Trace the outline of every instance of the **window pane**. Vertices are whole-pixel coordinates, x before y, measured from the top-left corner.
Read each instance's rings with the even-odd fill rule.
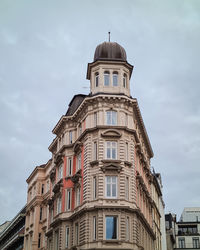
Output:
[[[107,184],[107,197],[111,197],[111,184]]]
[[[111,216],[107,216],[106,219],[106,239],[117,239],[117,217]]]
[[[111,125],[111,111],[107,111],[107,125]]]
[[[114,147],[112,150],[112,159],[116,159],[116,149]]]
[[[118,84],[118,75],[117,74],[113,74],[113,86],[117,86]]]
[[[106,73],[104,75],[104,84],[105,86],[109,86],[109,75],[110,74]]]
[[[111,152],[110,148],[107,148],[107,158],[110,159],[111,157]]]
[[[116,184],[112,184],[112,197],[116,197]]]
[[[112,125],[116,125],[117,123],[117,112],[113,111],[112,112]]]

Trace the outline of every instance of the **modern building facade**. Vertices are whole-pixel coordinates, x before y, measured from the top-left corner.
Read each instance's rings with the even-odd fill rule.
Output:
[[[172,245],[170,244],[173,243],[173,248],[171,249],[189,249],[187,250],[196,249],[200,249],[200,223],[199,219],[200,213],[200,208],[198,207],[191,207],[189,208],[184,208],[184,210],[181,216],[180,221],[176,222],[177,221],[173,219],[171,220],[169,215],[166,215],[166,228],[167,234],[168,236],[170,231],[171,233],[171,238],[168,239],[168,245]],[[170,242],[169,239],[173,239],[174,240]]]
[[[25,250],[34,250],[39,248],[53,250],[74,249],[108,249],[161,250],[161,235],[160,222],[161,216],[159,199],[162,195],[159,185],[150,169],[150,161],[153,156],[153,152],[142,118],[136,98],[132,98],[130,94],[130,82],[133,66],[128,63],[125,50],[117,43],[105,42],[97,46],[93,62],[88,64],[87,77],[90,82],[90,95],[79,94],[74,96],[70,103],[66,114],[61,117],[53,130],[56,137],[48,148],[52,154],[52,159],[46,164],[36,168],[27,180],[28,186],[27,220],[25,238]],[[49,187],[44,191],[45,186]]]
[[[14,218],[13,220],[8,223],[6,223],[7,226],[1,231],[0,236],[0,249],[3,250],[21,250],[23,249],[24,239],[25,220],[26,216],[26,206],[20,210],[20,211]]]

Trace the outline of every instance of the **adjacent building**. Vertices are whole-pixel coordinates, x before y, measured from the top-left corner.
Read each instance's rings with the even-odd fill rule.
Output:
[[[26,206],[20,210],[20,211],[14,218],[12,221],[4,223],[4,229],[1,231],[0,236],[0,249],[3,250],[21,250],[23,249],[24,237],[25,220],[26,212]],[[5,226],[6,223],[7,226]]]
[[[187,208],[184,208],[183,212],[181,216],[180,221],[176,222],[176,218],[175,216],[170,214],[166,215],[166,227],[167,237],[168,235],[167,241],[168,249],[200,249],[200,208],[198,207],[191,207]],[[170,247],[173,246],[173,248]]]
[[[66,113],[60,119],[53,130],[55,138],[49,147],[52,157],[47,164],[36,167],[27,180],[28,186],[28,194],[24,248],[28,250],[43,249],[55,250],[74,249],[128,249],[162,250],[161,209],[162,192],[158,174],[152,173],[150,163],[153,153],[136,98],[132,98],[130,94],[130,82],[133,66],[127,62],[127,57],[124,48],[117,43],[105,42],[96,47],[93,62],[88,64],[87,77],[90,82],[90,91],[88,95],[78,94],[73,97]]]

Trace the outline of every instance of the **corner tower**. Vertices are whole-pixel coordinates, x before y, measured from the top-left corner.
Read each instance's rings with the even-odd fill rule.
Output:
[[[120,94],[124,94],[130,97],[130,80],[133,68],[133,66],[128,63],[126,54],[125,50],[122,46],[115,42],[104,42],[97,46],[95,52],[94,57],[94,61],[88,64],[87,75],[87,79],[90,80],[90,90],[92,95],[99,93]]]

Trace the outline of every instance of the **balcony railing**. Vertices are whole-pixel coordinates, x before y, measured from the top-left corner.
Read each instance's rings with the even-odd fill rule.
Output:
[[[185,243],[185,244],[179,246],[175,246],[177,247],[173,249],[189,249],[187,250],[192,249],[200,249],[200,245],[198,244],[189,243]]]

